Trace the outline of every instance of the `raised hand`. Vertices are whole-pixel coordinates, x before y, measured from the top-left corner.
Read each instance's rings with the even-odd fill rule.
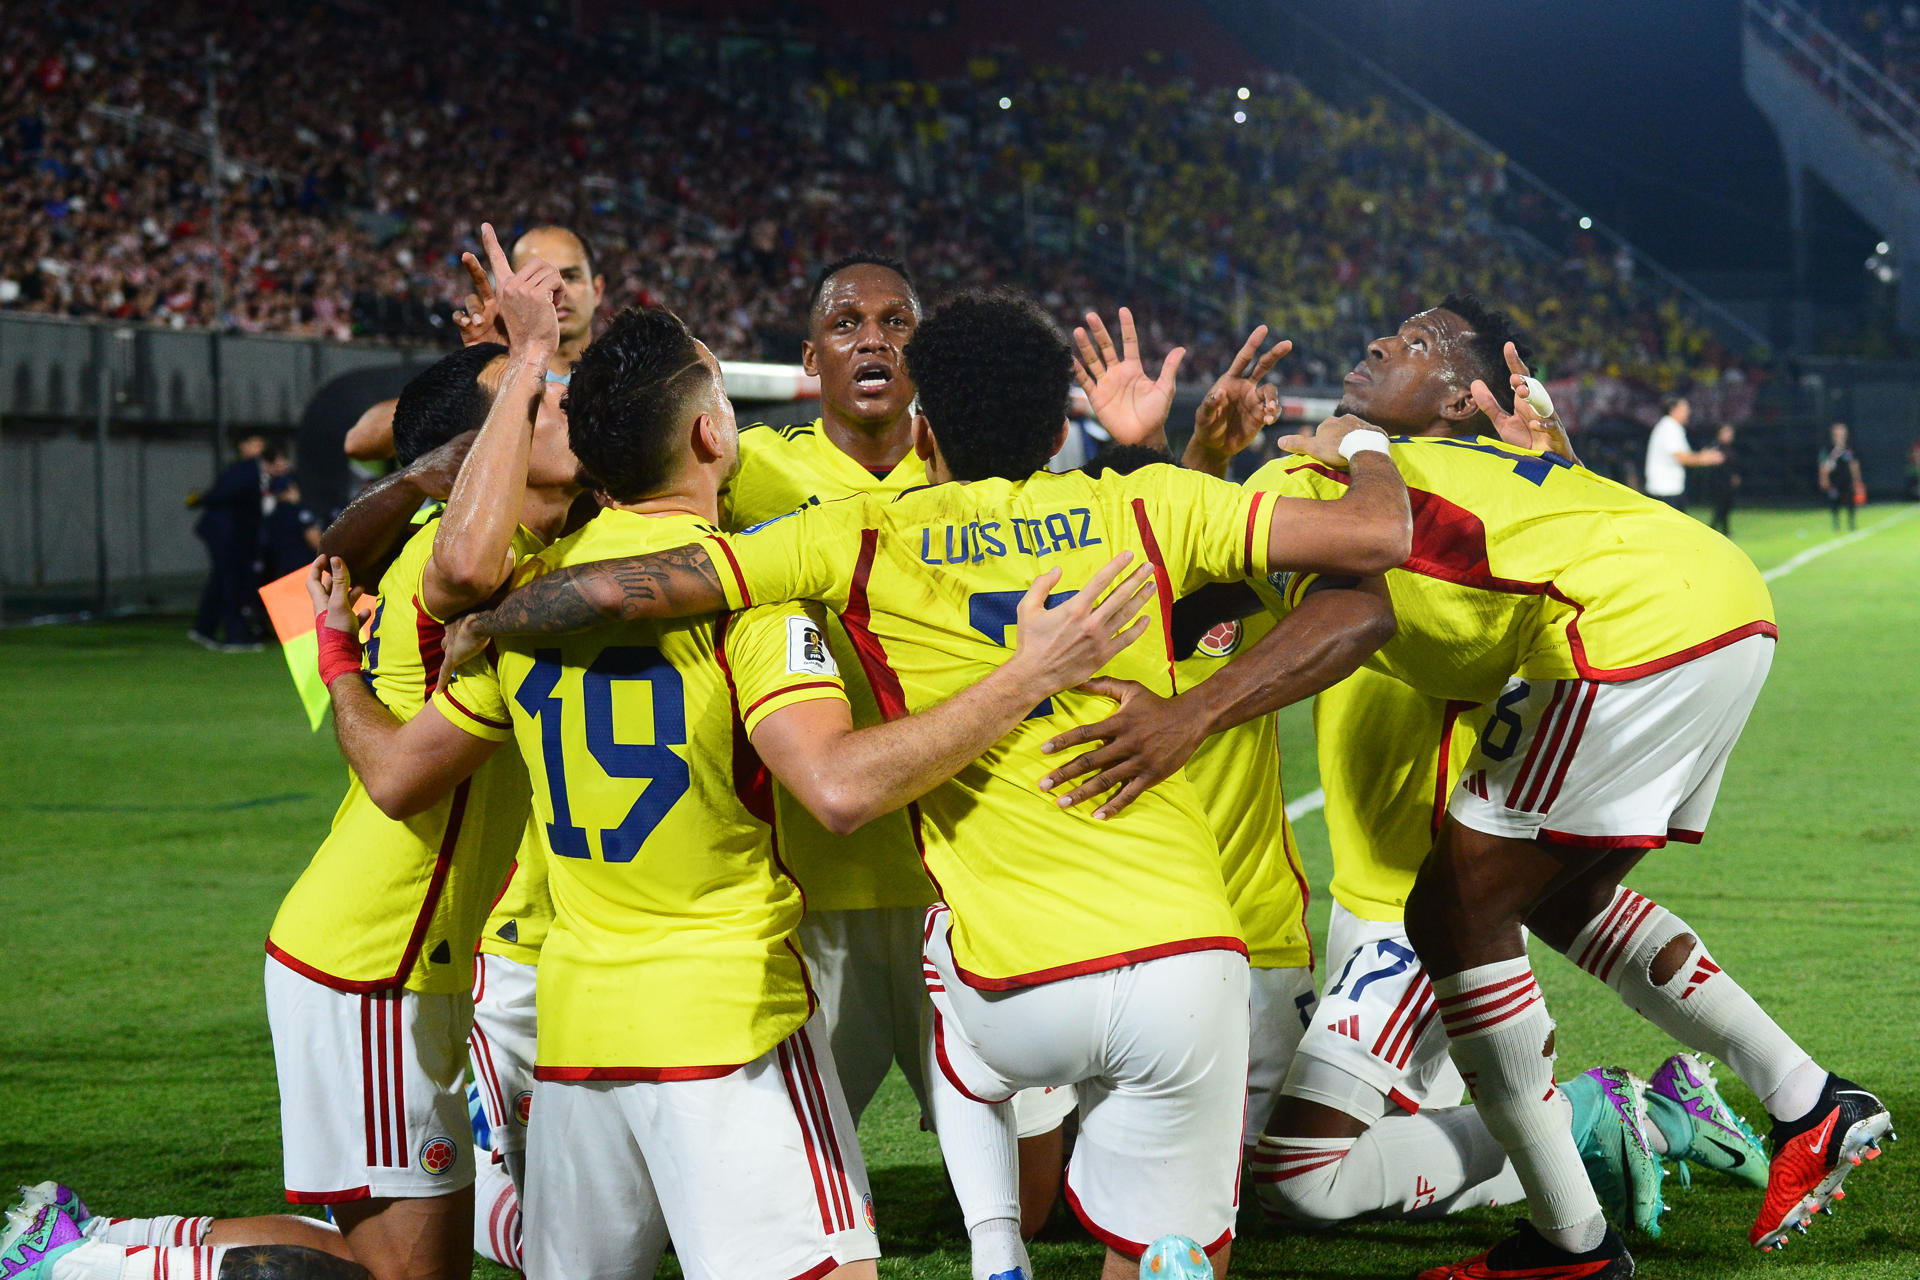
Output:
[[[1264,381],[1280,359],[1292,350],[1292,342],[1283,339],[1262,355],[1259,349],[1270,331],[1262,324],[1251,333],[1226,372],[1214,383],[1195,412],[1194,431],[1182,460],[1186,467],[1224,476],[1228,462],[1279,417],[1278,389]]]
[[[364,595],[363,589],[351,586],[345,562],[338,557],[319,556],[310,566],[304,582],[319,625],[357,637],[371,616],[371,611],[360,613],[356,610]]]
[[[492,284],[485,269],[471,252],[462,252],[462,262],[473,284],[473,290],[467,297],[463,308],[454,311],[452,318],[460,334],[463,347],[485,342],[509,343],[509,336],[499,314],[498,301]]]
[[[1487,384],[1482,380],[1475,380],[1469,389],[1475,401],[1502,439],[1511,444],[1544,452],[1553,452],[1578,463],[1564,424],[1557,413],[1543,419],[1528,400],[1526,382],[1531,373],[1513,343],[1507,342],[1503,351],[1510,373],[1510,385],[1514,393],[1514,410],[1510,413],[1501,408]]]
[[[1325,420],[1312,432],[1291,434],[1278,439],[1277,444],[1282,451],[1310,456],[1327,465],[1343,469],[1348,468],[1348,462],[1339,451],[1339,446],[1350,433],[1361,430],[1376,431],[1381,429],[1355,415],[1341,415]]]
[[[1166,447],[1165,422],[1170,411],[1177,371],[1187,352],[1183,346],[1168,352],[1158,378],[1148,377],[1141,359],[1134,320],[1129,308],[1121,307],[1118,313],[1122,342],[1118,352],[1101,318],[1091,311],[1086,314],[1087,325],[1073,330],[1076,348],[1075,373],[1099,421],[1116,443]]]
[[[558,300],[563,296],[564,284],[557,269],[537,257],[530,257],[516,274],[490,223],[481,224],[481,237],[494,278],[498,283],[498,314],[511,338],[510,349],[516,355],[549,359],[559,348]]]

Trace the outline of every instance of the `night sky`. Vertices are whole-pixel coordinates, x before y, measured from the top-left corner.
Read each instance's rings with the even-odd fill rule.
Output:
[[[1289,55],[1273,43],[1287,25],[1274,19],[1277,8],[1298,11],[1383,66],[1669,267],[1682,271],[1781,270],[1789,265],[1784,168],[1771,130],[1741,88],[1738,0],[1233,0],[1209,5],[1254,47],[1266,43],[1278,62]],[[1815,271],[1857,273],[1874,235],[1823,193],[1816,200]]]

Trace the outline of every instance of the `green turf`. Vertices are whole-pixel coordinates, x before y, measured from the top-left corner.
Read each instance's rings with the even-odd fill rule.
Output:
[[[280,1205],[277,1104],[261,994],[262,940],[278,900],[325,829],[345,776],[329,735],[309,736],[279,654],[210,655],[186,641],[184,623],[0,631],[1,899],[7,907],[0,949],[0,1187],[57,1175],[112,1214],[274,1212]],[[1920,1125],[1920,792],[1920,692],[1916,692],[1920,523],[1901,508],[1869,508],[1862,524],[1900,523],[1809,563],[1773,584],[1783,635],[1772,677],[1730,770],[1707,844],[1654,855],[1632,882],[1700,927],[1719,959],[1819,1057],[1881,1092],[1901,1121]],[[1845,1207],[1779,1258],[1761,1258],[1744,1245],[1756,1194],[1703,1176],[1689,1192],[1668,1183],[1674,1210],[1663,1238],[1636,1246],[1643,1274],[1672,1280],[1752,1274],[1862,1278],[1920,1275],[1920,1154],[1897,1146],[1853,1181]],[[890,1277],[966,1278],[965,1249],[931,1139],[918,1132],[909,1096],[896,1075],[862,1124]],[[1233,1261],[1238,1276],[1396,1277],[1485,1246],[1514,1214],[1508,1209],[1431,1224],[1365,1223],[1332,1233],[1284,1234],[1246,1213]],[[1669,1050],[1659,1035],[1559,959],[1538,958],[1567,1068],[1618,1060],[1646,1072]],[[1829,538],[1824,512],[1743,512],[1736,532],[1764,569]],[[1041,1275],[1095,1275],[1100,1250],[1061,1212],[1033,1251]],[[1282,735],[1290,795],[1318,786],[1305,709],[1286,715]],[[1329,877],[1324,825],[1312,814],[1297,825],[1317,890]],[[1735,1082],[1729,1096],[1755,1116],[1753,1100]],[[1314,927],[1325,924],[1325,893],[1315,893]]]

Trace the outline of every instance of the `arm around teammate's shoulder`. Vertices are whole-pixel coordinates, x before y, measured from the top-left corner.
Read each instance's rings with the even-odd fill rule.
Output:
[[[1280,447],[1347,471],[1349,479],[1341,498],[1329,500],[1276,497],[1268,537],[1268,564],[1273,567],[1351,576],[1378,574],[1403,563],[1411,552],[1412,520],[1406,485],[1388,453],[1384,433],[1350,414],[1323,422],[1315,432],[1282,437]]]

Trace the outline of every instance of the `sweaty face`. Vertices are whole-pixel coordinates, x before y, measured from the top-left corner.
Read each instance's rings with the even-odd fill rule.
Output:
[[[593,276],[582,244],[573,234],[554,228],[536,228],[522,236],[514,245],[512,263],[517,272],[529,257],[539,257],[560,272],[565,292],[557,307],[562,343],[580,344],[590,335],[593,318],[601,298],[604,283]]]
[[[733,406],[726,392],[720,363],[704,343],[698,343],[701,361],[709,370],[713,381],[713,406],[710,411],[719,440],[723,462],[722,481],[730,480],[737,471],[739,463],[739,450],[737,420]]]
[[[1343,395],[1336,412],[1353,414],[1390,431],[1408,434],[1424,433],[1449,416],[1446,411],[1468,392],[1473,377],[1466,372],[1467,340],[1471,330],[1466,321],[1450,311],[1435,308],[1408,318],[1394,334],[1369,342],[1364,359],[1345,377]]]
[[[898,273],[881,266],[863,263],[840,271],[829,280],[811,319],[811,336],[803,348],[803,361],[808,371],[819,375],[823,402],[854,421],[879,423],[897,420],[911,404],[915,392],[905,370],[902,352],[915,331],[919,317],[916,302]]]

